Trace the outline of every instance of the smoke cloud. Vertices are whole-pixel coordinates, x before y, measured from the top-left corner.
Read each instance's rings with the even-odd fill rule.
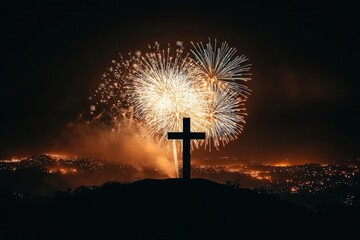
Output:
[[[121,164],[130,165],[143,172],[145,178],[151,176],[146,176],[146,171],[150,169],[156,169],[162,177],[175,177],[175,170],[174,163],[166,153],[162,152],[156,144],[148,140],[136,133],[132,126],[123,121],[121,128],[115,129],[105,125],[97,123],[95,120],[89,121],[78,120],[78,121],[68,124],[67,128],[62,132],[62,136],[57,140],[54,149],[55,151],[87,157],[95,157],[101,159],[106,159]]]

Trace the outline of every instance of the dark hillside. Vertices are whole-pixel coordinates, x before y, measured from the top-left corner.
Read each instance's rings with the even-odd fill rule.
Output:
[[[202,179],[192,179],[189,183],[179,179],[155,180],[148,179],[129,184],[107,183],[100,187],[81,187],[72,191],[58,192],[51,198],[38,198],[32,199],[4,192],[1,196],[1,212],[0,239],[266,239],[325,239],[341,237],[356,238],[358,222],[350,220],[358,215],[354,212],[324,210],[320,213],[311,211],[301,207],[284,202],[275,196],[246,189],[237,189]]]

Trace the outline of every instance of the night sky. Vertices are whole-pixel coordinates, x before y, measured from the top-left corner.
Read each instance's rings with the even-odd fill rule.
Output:
[[[119,52],[125,55],[130,51],[143,48],[149,43],[157,41],[164,46],[177,40],[183,40],[186,47],[190,47],[190,41],[207,41],[208,37],[227,42],[249,57],[252,64],[253,79],[248,86],[254,91],[249,99],[247,125],[239,140],[230,144],[220,152],[212,152],[213,156],[231,154],[247,159],[262,161],[279,161],[285,159],[292,161],[342,161],[346,158],[360,158],[360,96],[359,66],[360,46],[360,29],[359,8],[354,5],[348,5],[343,1],[332,3],[328,1],[301,1],[297,3],[258,1],[246,1],[236,4],[219,0],[217,4],[199,0],[196,4],[185,1],[149,1],[145,4],[138,1],[72,1],[57,3],[34,1],[10,1],[1,4],[2,51],[0,103],[0,157],[25,153],[46,151],[68,123],[75,120],[81,112],[89,110],[88,96],[89,90],[97,86],[102,73]]]

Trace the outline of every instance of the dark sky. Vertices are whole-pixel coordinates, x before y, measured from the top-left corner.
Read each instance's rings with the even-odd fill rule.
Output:
[[[1,29],[2,51],[0,103],[0,157],[28,151],[40,151],[50,146],[53,139],[58,137],[62,129],[80,113],[88,110],[88,90],[96,86],[102,73],[119,52],[124,54],[135,49],[142,48],[148,43],[158,41],[163,45],[181,40],[187,43],[191,41],[207,41],[208,36],[226,42],[248,56],[252,64],[253,80],[249,85],[254,91],[248,102],[249,115],[245,130],[239,141],[232,143],[221,152],[213,155],[232,153],[247,159],[276,161],[287,158],[293,161],[320,161],[341,160],[347,157],[360,157],[360,116],[359,78],[360,40],[360,8],[355,5],[349,5],[345,2],[313,1],[300,1],[296,3],[264,1],[240,1],[229,2],[223,0],[212,3],[208,1],[162,1],[150,1],[143,3],[136,1],[67,1],[31,1],[9,1],[1,4]]]

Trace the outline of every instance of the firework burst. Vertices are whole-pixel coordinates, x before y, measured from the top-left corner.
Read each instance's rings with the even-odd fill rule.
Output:
[[[192,52],[196,61],[198,72],[202,80],[210,84],[224,89],[228,88],[235,91],[243,97],[246,97],[250,93],[250,89],[246,85],[242,84],[250,79],[250,64],[243,64],[248,60],[245,55],[237,56],[236,54],[237,50],[228,46],[226,42],[222,43],[220,48],[217,48],[217,42],[215,39],[213,47],[210,38],[208,43],[204,46],[203,42],[197,43],[192,43],[193,47]]]
[[[143,124],[143,129],[151,138],[159,136],[159,143],[163,143],[167,136],[167,131],[180,131],[182,128],[182,118],[189,117],[195,120],[198,124],[194,123],[193,128],[198,129],[200,120],[204,118],[205,104],[205,93],[197,80],[191,73],[194,69],[192,62],[188,57],[182,58],[179,53],[174,57],[171,56],[169,48],[167,51],[149,53],[139,59],[131,76],[134,85],[133,94],[133,101],[135,113],[139,120],[143,120],[146,124]]]
[[[160,147],[172,150],[175,164],[175,169],[178,175],[178,162],[177,155],[181,148],[181,142],[168,142],[166,137],[168,132],[182,131],[182,119],[189,116],[192,122],[191,131],[206,132],[206,139],[193,141],[192,148],[202,146],[210,149],[213,145],[216,149],[235,139],[242,132],[246,114],[245,103],[250,90],[244,83],[250,79],[250,64],[244,64],[248,59],[243,55],[237,57],[235,48],[230,48],[226,42],[217,48],[216,39],[213,47],[210,40],[205,46],[201,43],[193,43],[192,56],[184,53],[183,43],[178,41],[173,52],[169,46],[166,50],[161,50],[158,42],[143,55],[139,50],[127,60],[121,57],[120,64],[113,60],[113,65],[103,76],[101,84],[92,94],[92,100],[96,99],[96,105],[91,105],[90,109],[93,113],[97,107],[101,109],[101,117],[105,112],[118,124],[120,119],[131,119],[131,122],[136,122],[139,127],[138,131],[142,133],[151,140],[156,141]]]
[[[207,100],[207,104],[205,110],[205,117],[202,123],[203,131],[206,133],[205,146],[206,148],[208,146],[211,151],[211,146],[214,146],[217,150],[221,143],[223,146],[232,140],[236,139],[243,129],[243,124],[245,124],[244,116],[246,115],[246,110],[244,106],[245,100],[241,99],[236,92],[232,91],[229,89],[224,89],[214,88],[208,92]]]

